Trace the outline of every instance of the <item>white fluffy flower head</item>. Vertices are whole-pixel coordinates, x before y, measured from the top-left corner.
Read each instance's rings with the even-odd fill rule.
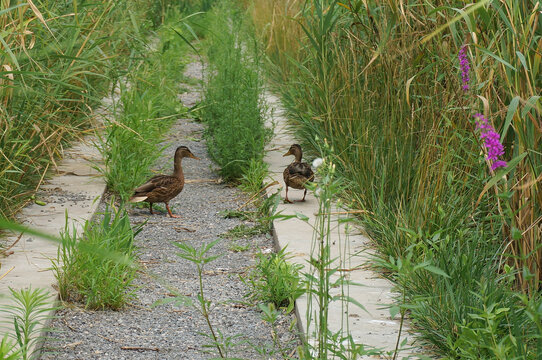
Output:
[[[312,167],[315,169],[319,167],[319,166],[323,164],[324,160],[321,158],[318,158],[314,159],[312,163]]]

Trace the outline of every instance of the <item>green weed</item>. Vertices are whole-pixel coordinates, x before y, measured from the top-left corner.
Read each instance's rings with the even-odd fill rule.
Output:
[[[177,297],[158,302],[165,303],[174,301],[180,304],[191,306],[199,312],[205,320],[209,330],[208,336],[210,343],[203,346],[207,348],[213,349],[220,358],[228,358],[229,353],[236,345],[234,341],[236,337],[225,337],[221,331],[211,324],[210,313],[211,302],[204,291],[203,278],[204,267],[222,255],[209,255],[208,252],[216,245],[219,240],[216,240],[208,244],[202,244],[199,248],[195,248],[188,244],[184,243],[174,243],[181,251],[176,255],[196,265],[199,284],[196,304],[194,304],[190,298],[179,294]]]
[[[0,346],[0,354],[3,354],[2,359],[21,359],[25,360],[33,358],[40,350],[37,346],[38,342],[42,339],[41,334],[37,331],[38,327],[44,324],[50,317],[49,313],[55,309],[52,306],[53,300],[49,294],[43,289],[33,289],[32,288],[17,290],[10,289],[11,295],[15,302],[13,305],[5,305],[1,308],[12,316],[15,333],[14,338],[18,346],[16,347],[10,342],[7,333],[2,339]]]
[[[246,169],[243,173],[240,180],[239,188],[244,191],[252,194],[256,194],[260,192],[263,186],[268,175],[268,169],[269,165],[261,160],[251,159]]]
[[[258,255],[258,261],[254,269],[246,281],[250,288],[249,296],[252,300],[263,303],[272,303],[277,307],[284,307],[293,306],[296,299],[302,295],[305,291],[303,283],[299,272],[304,266],[297,264],[289,264],[287,255],[285,248],[276,253]]]
[[[233,241],[229,244],[228,248],[230,251],[235,252],[244,252],[250,250],[251,246],[252,245],[248,244],[242,245],[235,241]]]
[[[243,238],[251,237],[257,235],[268,232],[266,226],[259,225],[253,226],[249,226],[245,224],[240,224],[231,229],[225,233],[220,236],[226,239],[236,240]]]

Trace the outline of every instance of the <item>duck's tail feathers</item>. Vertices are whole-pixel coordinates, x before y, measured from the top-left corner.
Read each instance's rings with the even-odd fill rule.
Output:
[[[129,202],[140,202],[145,200],[149,197],[147,196],[134,196],[129,199]]]

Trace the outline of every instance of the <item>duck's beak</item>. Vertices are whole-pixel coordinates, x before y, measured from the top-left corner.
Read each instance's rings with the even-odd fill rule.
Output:
[[[197,160],[201,160],[199,159],[201,158],[197,157],[191,153],[189,156],[189,157]]]
[[[290,155],[292,155],[291,151],[289,149],[288,152],[283,155],[283,157]]]

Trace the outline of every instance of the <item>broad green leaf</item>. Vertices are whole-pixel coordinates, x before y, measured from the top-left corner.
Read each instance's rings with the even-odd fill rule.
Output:
[[[435,274],[448,278],[450,278],[450,276],[445,272],[441,269],[432,265],[428,265],[424,267],[424,269]]]
[[[537,103],[541,96],[531,96],[527,101],[521,113],[522,118],[524,118],[529,111],[533,108],[535,108]]]
[[[517,69],[509,63],[503,59],[492,52],[482,47],[478,47],[479,50],[484,53],[488,55],[493,58],[499,62],[512,70],[517,71]]]
[[[501,134],[501,138],[505,137],[514,115],[518,107],[518,105],[520,101],[520,97],[516,95],[511,101],[508,107],[508,109],[505,121]]]

